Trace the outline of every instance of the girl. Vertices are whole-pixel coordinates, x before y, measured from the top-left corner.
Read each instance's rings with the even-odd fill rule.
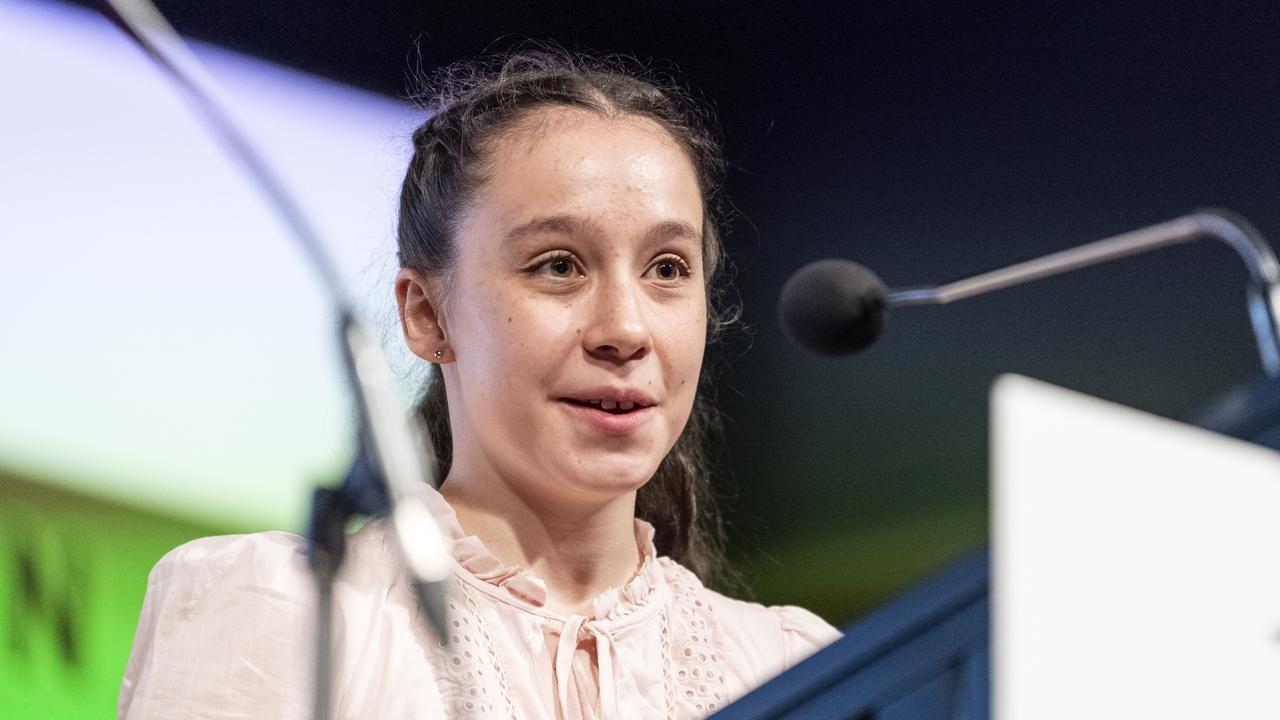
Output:
[[[720,534],[703,447],[715,417],[699,387],[706,346],[733,317],[717,292],[723,253],[714,220],[720,162],[717,146],[686,94],[616,64],[558,53],[533,52],[456,66],[435,76],[429,118],[413,135],[414,151],[401,193],[395,294],[406,345],[432,367],[420,411],[438,451],[444,483],[430,498],[456,561],[449,589],[449,644],[436,643],[418,611],[381,522],[372,523],[350,538],[348,560],[335,588],[335,709],[341,718],[689,718],[706,716],[836,637],[834,629],[808,611],[734,601],[703,586],[718,570]],[[312,590],[301,537],[279,532],[198,540],[169,553],[154,569],[118,706],[121,717],[305,717],[310,707]]]

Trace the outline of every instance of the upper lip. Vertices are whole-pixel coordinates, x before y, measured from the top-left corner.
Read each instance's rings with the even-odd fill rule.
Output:
[[[596,401],[612,401],[617,403],[628,402],[640,407],[646,407],[656,405],[657,401],[649,394],[637,388],[606,386],[578,390],[560,399],[586,403]]]

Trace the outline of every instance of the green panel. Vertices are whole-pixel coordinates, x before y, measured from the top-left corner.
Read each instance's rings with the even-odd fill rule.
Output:
[[[191,539],[227,530],[167,517],[54,488],[0,472],[0,623],[0,707],[5,718],[51,720],[114,717],[116,699],[146,587],[148,571],[168,550]]]
[[[757,600],[768,604],[797,604],[815,612],[840,627],[881,605],[929,573],[939,570],[958,556],[988,541],[988,508],[984,505],[955,505],[934,513],[916,513],[856,527],[835,527],[820,534],[800,535],[785,539],[743,567]]]

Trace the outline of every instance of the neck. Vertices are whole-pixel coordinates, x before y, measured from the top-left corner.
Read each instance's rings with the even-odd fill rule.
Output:
[[[547,502],[541,498],[530,500],[513,491],[510,485],[499,479],[485,479],[452,471],[440,490],[455,511],[465,532],[475,535],[503,562],[524,567],[547,584],[547,609],[563,614],[592,615],[592,599],[609,588],[623,586],[635,576],[641,560],[634,529],[635,492],[593,503],[576,504]]]

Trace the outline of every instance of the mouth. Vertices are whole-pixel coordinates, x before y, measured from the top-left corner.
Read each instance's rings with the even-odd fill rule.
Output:
[[[638,390],[610,388],[596,388],[582,391],[558,399],[570,413],[595,431],[614,436],[628,435],[642,427],[652,418],[657,401],[652,397]]]
[[[615,415],[622,415],[645,409],[652,405],[629,400],[595,399],[582,400],[574,398],[564,398],[563,401],[569,404],[585,408],[598,410]]]

